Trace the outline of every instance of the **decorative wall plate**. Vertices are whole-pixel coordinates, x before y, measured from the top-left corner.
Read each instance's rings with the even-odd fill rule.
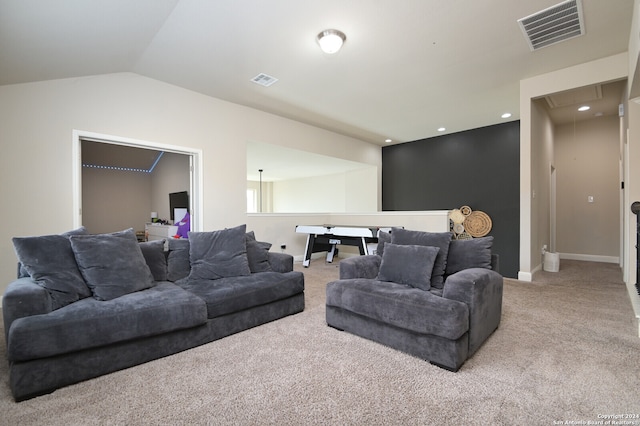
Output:
[[[485,213],[477,210],[472,212],[465,218],[464,225],[466,232],[473,237],[481,237],[487,235],[490,231],[492,227],[492,222],[489,216]]]

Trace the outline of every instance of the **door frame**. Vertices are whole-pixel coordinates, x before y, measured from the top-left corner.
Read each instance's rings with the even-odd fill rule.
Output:
[[[203,184],[202,171],[203,167],[202,150],[198,149],[129,138],[74,129],[72,137],[72,159],[73,169],[72,173],[73,213],[73,224],[74,228],[82,227],[82,149],[81,144],[83,140],[147,149],[155,150],[187,155],[190,159],[190,195],[191,213],[190,222],[192,231],[202,231],[204,227],[203,190]]]

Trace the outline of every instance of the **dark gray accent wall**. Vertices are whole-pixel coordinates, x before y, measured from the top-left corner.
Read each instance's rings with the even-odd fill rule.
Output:
[[[488,214],[492,221],[492,231],[488,234],[494,236],[494,253],[500,254],[500,271],[503,276],[517,278],[519,267],[519,203],[520,121],[474,129],[468,131],[383,147],[382,152],[382,210],[387,211],[450,210],[465,205]]]

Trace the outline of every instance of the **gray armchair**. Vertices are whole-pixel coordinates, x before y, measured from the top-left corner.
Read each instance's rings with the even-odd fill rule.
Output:
[[[422,233],[415,231],[402,231],[396,240],[399,244],[388,243],[379,247],[379,254],[347,258],[340,261],[340,279],[326,284],[326,321],[329,326],[378,342],[415,356],[452,371],[457,371],[468,358],[472,356],[498,327],[501,317],[503,278],[496,270],[498,266],[498,255],[491,254],[492,236],[470,240],[452,240],[449,233]],[[416,249],[416,245],[427,245],[431,251]],[[428,284],[423,279],[425,274],[431,275]],[[435,241],[441,246],[434,249],[430,244]],[[440,284],[433,276],[441,273]],[[398,249],[398,245],[407,246]]]

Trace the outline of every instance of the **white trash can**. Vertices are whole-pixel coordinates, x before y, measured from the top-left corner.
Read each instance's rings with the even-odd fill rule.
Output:
[[[558,272],[560,265],[559,253],[546,252],[544,255],[543,269],[548,272]]]

